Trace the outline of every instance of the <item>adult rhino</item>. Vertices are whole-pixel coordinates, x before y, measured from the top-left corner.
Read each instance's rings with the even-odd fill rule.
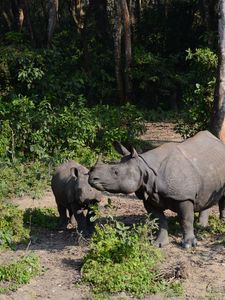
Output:
[[[120,162],[110,165],[98,161],[95,166],[90,169],[89,176],[89,181],[90,185],[101,191],[106,191],[114,193],[122,193],[127,194],[135,192],[138,198],[142,199],[147,212],[159,219],[159,232],[155,244],[160,247],[165,246],[168,242],[168,227],[167,220],[164,214],[164,210],[169,209],[177,213],[179,218],[183,233],[183,247],[188,248],[197,244],[194,232],[193,221],[194,223],[194,212],[200,212],[200,224],[207,225],[208,221],[208,213],[207,209],[219,201],[220,217],[225,219],[225,145],[218,139],[208,131],[201,131],[193,137],[181,143],[168,143],[139,155],[133,147],[130,152],[118,142],[113,143],[115,148],[123,157]]]

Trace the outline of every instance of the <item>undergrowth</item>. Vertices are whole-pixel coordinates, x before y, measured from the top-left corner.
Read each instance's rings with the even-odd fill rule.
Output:
[[[34,163],[24,164],[20,163],[12,164],[1,164],[0,181],[0,201],[7,198],[11,198],[16,196],[20,197],[24,195],[29,195],[33,198],[38,198],[42,196],[44,190],[46,190],[49,185],[49,171],[47,167],[43,163],[39,162],[32,162]]]
[[[23,242],[26,242],[29,238],[29,229],[24,227],[23,218],[23,211],[11,204],[4,204],[0,202],[0,250],[6,248],[14,248],[15,244]]]
[[[162,292],[171,293],[171,291],[176,294],[181,292],[182,288],[180,282],[176,282],[168,283],[159,272],[159,266],[163,259],[162,252],[157,248],[151,245],[149,239],[149,233],[152,233],[156,227],[155,221],[148,220],[145,224],[129,227],[120,222],[114,221],[110,224],[100,225],[96,226],[96,231],[91,240],[89,253],[85,257],[81,272],[82,272],[82,281],[88,284],[92,287],[95,294],[116,293],[124,291],[136,296],[141,297],[149,293],[153,293]]]
[[[0,265],[0,293],[4,293],[10,290],[16,290],[20,285],[24,284],[29,283],[32,278],[40,273],[41,269],[40,262],[39,258],[35,255],[34,254],[30,254],[21,258],[17,261],[10,264],[2,265]]]

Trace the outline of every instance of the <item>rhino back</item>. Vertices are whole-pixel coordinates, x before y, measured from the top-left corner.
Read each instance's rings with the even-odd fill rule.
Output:
[[[175,149],[178,143],[174,143],[170,142],[172,143],[166,143],[152,150],[150,150],[142,154],[141,155],[142,158],[144,158],[145,162],[153,169],[155,173],[157,173],[160,167],[163,160],[169,156],[171,152]]]
[[[218,200],[217,198],[220,197],[224,190],[225,186],[225,145],[208,131],[202,131],[192,138],[189,139],[184,142],[177,145],[168,157],[162,162],[157,180],[157,187],[159,191],[163,196],[177,200],[183,200],[190,199],[197,203],[202,207],[210,206],[210,202]]]

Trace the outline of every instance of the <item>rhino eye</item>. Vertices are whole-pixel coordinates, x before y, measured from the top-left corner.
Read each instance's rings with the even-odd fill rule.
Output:
[[[118,175],[118,170],[116,168],[114,171],[115,176],[116,175]]]

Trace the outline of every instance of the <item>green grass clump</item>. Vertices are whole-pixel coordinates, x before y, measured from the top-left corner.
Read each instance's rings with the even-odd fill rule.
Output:
[[[29,283],[32,278],[40,273],[41,268],[39,259],[36,255],[32,254],[30,254],[23,257],[17,261],[13,263],[5,265],[0,265],[0,293],[4,293],[10,290],[16,290],[20,285],[24,284]]]
[[[0,203],[0,250],[6,248],[13,248],[16,243],[25,242],[29,237],[29,229],[24,227],[23,218],[23,211],[19,209],[15,206],[11,204],[6,204]]]
[[[163,259],[162,252],[157,248],[152,246],[149,241],[149,230],[152,230],[153,220],[144,225],[134,226],[130,228],[119,222],[114,221],[114,223],[96,227],[96,231],[91,240],[90,249],[84,260],[82,268],[82,281],[92,286],[94,293],[116,293],[124,291],[139,297],[149,293],[166,292],[173,290],[175,294],[179,290],[177,284],[168,284],[160,273],[158,268],[159,264]]]
[[[29,208],[25,210],[24,215],[24,222],[26,225],[40,227],[50,229],[54,229],[57,227],[58,221],[58,215],[56,209],[50,208]]]

